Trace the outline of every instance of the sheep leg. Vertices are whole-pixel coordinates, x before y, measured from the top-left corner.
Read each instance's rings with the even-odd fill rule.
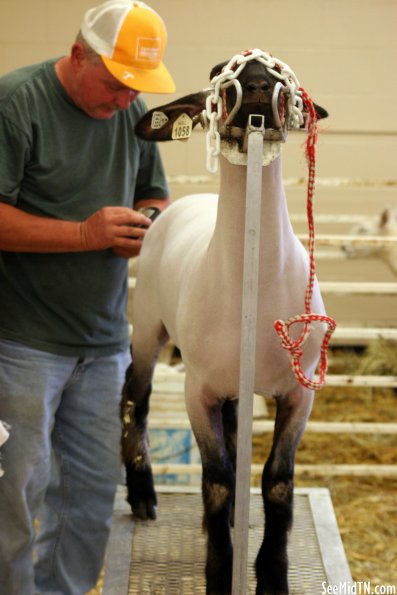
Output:
[[[143,325],[137,324],[136,333],[134,329],[132,353],[133,359],[126,373],[126,377],[122,393],[121,406],[122,435],[121,444],[122,457],[126,468],[127,500],[131,507],[134,517],[141,519],[155,519],[157,502],[150,459],[148,434],[147,429],[147,418],[149,411],[149,403],[152,387],[151,382],[155,365],[161,348],[167,340],[168,336],[164,328],[157,326],[148,333],[149,324]]]
[[[256,595],[289,595],[287,575],[288,569],[287,547],[288,533],[292,525],[293,511],[293,483],[295,451],[305,427],[311,409],[313,397],[312,391],[298,387],[295,391],[284,397],[277,398],[277,410],[274,437],[272,449],[263,471],[262,480],[262,494],[264,503],[265,519],[265,527],[264,538],[256,560],[256,568],[257,584]]]
[[[151,391],[151,383],[150,379],[143,383],[138,380],[135,369],[135,365],[132,361],[126,373],[126,379],[123,389],[121,405],[122,432],[121,449],[126,471],[127,499],[131,507],[134,517],[141,519],[155,519],[157,500],[155,492],[149,452],[149,444],[147,430],[147,417],[149,410],[149,402]]]
[[[230,595],[232,582],[232,567],[233,553],[230,529],[230,519],[234,490],[234,470],[228,455],[224,439],[222,417],[222,402],[218,401],[216,404],[205,395],[196,393],[194,398],[187,398],[187,407],[194,434],[200,451],[202,463],[202,492],[204,512],[203,521],[203,526],[207,533],[207,553],[205,573],[206,577],[206,595]],[[212,404],[207,404],[211,400]]]
[[[237,443],[237,421],[238,399],[226,400],[222,408],[223,430],[223,435],[227,453],[235,476],[236,471]],[[231,526],[234,526],[234,520],[235,504],[234,493],[233,491],[232,511],[231,509],[230,522]]]
[[[223,433],[227,453],[234,471],[236,470],[237,437],[237,413],[238,399],[224,401],[222,409]]]
[[[234,489],[234,478],[232,469],[230,464],[221,453],[218,445],[218,453],[212,446],[207,450],[201,450],[203,462],[202,495],[203,495],[204,513],[203,525],[207,533],[207,553],[205,575],[206,573],[206,595],[231,595],[233,551],[230,532],[230,522]]]

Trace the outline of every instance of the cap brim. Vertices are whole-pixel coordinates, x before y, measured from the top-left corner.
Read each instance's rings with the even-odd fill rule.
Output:
[[[137,91],[152,93],[174,93],[176,88],[175,84],[170,74],[162,62],[156,69],[138,69],[115,62],[104,56],[101,57],[106,67],[115,78],[125,85]]]

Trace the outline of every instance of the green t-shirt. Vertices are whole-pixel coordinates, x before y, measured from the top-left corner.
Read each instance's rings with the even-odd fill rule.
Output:
[[[41,64],[20,69],[0,78],[0,200],[35,215],[74,221],[82,221],[104,206],[132,206],[136,200],[148,198],[166,198],[168,191],[157,146],[138,139],[134,133],[134,125],[147,109],[139,97],[127,110],[118,112],[109,121],[90,118],[72,102],[57,78],[54,67],[56,59]],[[126,313],[127,289],[127,261],[110,250],[77,253],[47,254],[0,252],[0,337],[14,340],[35,348],[62,355],[81,356],[106,355],[116,352],[128,346],[128,327]]]

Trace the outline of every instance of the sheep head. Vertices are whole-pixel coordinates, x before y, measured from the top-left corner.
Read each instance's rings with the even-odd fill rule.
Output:
[[[230,125],[244,130],[248,124],[248,119],[251,114],[264,115],[266,128],[275,128],[274,116],[272,106],[272,99],[275,86],[280,80],[275,78],[262,63],[256,60],[249,61],[236,79],[241,87],[241,107],[230,122]],[[230,114],[237,102],[237,93],[235,84],[224,90],[224,115]],[[224,62],[211,69],[210,80],[220,75],[228,63]]]
[[[287,88],[280,84],[280,78],[274,70],[270,69],[260,60],[253,58],[246,62],[239,69],[235,68],[236,76],[222,85],[220,93],[222,97],[222,115],[219,131],[222,138],[232,142],[234,138],[242,136],[235,132],[246,129],[250,114],[264,115],[266,129],[274,130],[280,127],[280,121],[276,122],[275,113],[275,108],[278,116],[284,109],[284,93]],[[192,130],[199,122],[206,128],[208,124],[208,98],[213,90],[209,88],[193,94],[185,96],[175,101],[149,111],[136,125],[136,132],[139,137],[152,141],[185,140],[189,137]],[[214,67],[211,71],[210,75],[211,85],[225,72],[229,72],[231,62],[224,62]],[[314,104],[318,119],[328,116],[326,110]],[[278,93],[275,98],[275,87],[284,89],[282,93]],[[305,126],[303,119],[301,127]],[[218,107],[214,106],[215,112]]]

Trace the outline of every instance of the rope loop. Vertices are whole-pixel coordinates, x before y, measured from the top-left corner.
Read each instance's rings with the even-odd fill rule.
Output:
[[[280,338],[282,347],[290,353],[292,369],[296,377],[303,386],[312,390],[319,390],[324,386],[327,369],[327,355],[328,345],[332,335],[336,327],[335,321],[326,315],[312,314],[297,315],[285,321],[275,320],[274,327]],[[326,323],[328,327],[324,335],[320,351],[319,374],[319,381],[317,382],[309,378],[304,374],[301,363],[301,359],[303,355],[303,351],[302,347],[306,341],[312,329],[312,322]],[[304,327],[299,338],[295,340],[289,335],[290,327],[297,323],[303,323]]]
[[[290,352],[291,363],[295,376],[302,385],[313,390],[318,390],[323,387],[328,366],[327,359],[327,350],[332,334],[336,327],[336,322],[328,316],[311,313],[312,296],[315,280],[315,258],[314,254],[315,236],[313,207],[315,190],[315,172],[316,156],[315,149],[318,136],[317,129],[317,116],[313,102],[307,92],[301,86],[299,90],[306,114],[306,125],[308,133],[306,144],[306,156],[308,164],[307,201],[307,217],[309,233],[308,251],[309,255],[309,277],[305,297],[305,313],[291,318],[285,322],[278,320],[273,324],[280,338],[282,347]],[[319,370],[319,381],[316,382],[306,377],[302,370],[301,361],[303,353],[302,347],[310,334],[313,322],[322,322],[327,324],[327,329],[324,335],[320,351]],[[289,327],[298,322],[303,323],[304,327],[298,340],[294,340],[289,335]]]

